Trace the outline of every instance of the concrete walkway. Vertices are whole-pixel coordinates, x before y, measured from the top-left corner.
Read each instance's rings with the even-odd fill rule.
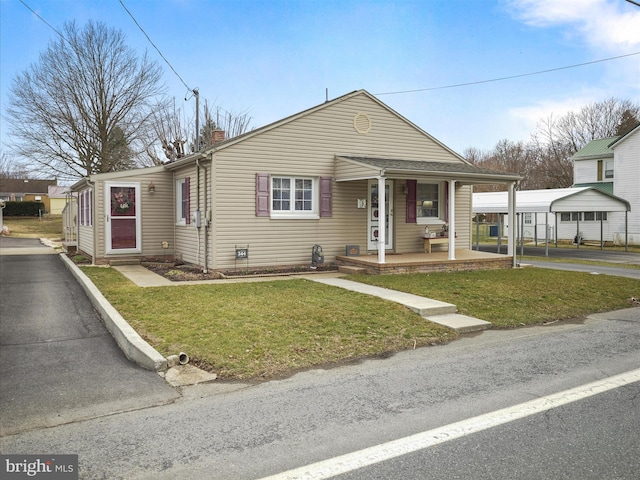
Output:
[[[137,285],[143,287],[152,287],[190,285],[197,284],[227,284],[235,282],[258,282],[295,279],[300,278],[377,297],[403,305],[430,321],[450,328],[460,333],[465,333],[479,331],[491,328],[491,323],[475,318],[459,314],[455,305],[415,295],[360,283],[341,278],[343,274],[333,273],[323,273],[308,275],[300,275],[265,277],[254,277],[183,282],[173,282],[139,265],[124,265],[113,267]]]
[[[306,279],[360,293],[374,296],[403,305],[430,321],[450,328],[460,333],[466,333],[484,330],[491,328],[492,323],[475,318],[459,314],[455,305],[411,294],[369,285],[340,278],[328,278],[320,276],[307,276]]]

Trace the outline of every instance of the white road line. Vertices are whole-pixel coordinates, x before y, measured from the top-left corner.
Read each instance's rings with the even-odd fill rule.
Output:
[[[424,432],[298,468],[267,477],[261,480],[314,480],[325,479],[446,442],[558,407],[636,382],[640,381],[640,369],[628,372],[517,405],[499,410]]]

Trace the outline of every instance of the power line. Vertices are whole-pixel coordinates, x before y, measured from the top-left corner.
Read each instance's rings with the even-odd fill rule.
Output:
[[[409,90],[378,93],[374,94],[378,96],[399,94],[412,93],[436,90],[454,88],[481,84],[502,81],[511,79],[537,75],[573,68],[609,61],[632,56],[640,54],[640,52],[636,52],[627,54],[588,62],[539,71],[515,75],[491,79],[442,86],[425,88]]]
[[[50,24],[42,17],[28,5],[22,0],[18,0],[39,19],[55,32],[55,33],[68,43],[70,43],[69,42],[66,37]]]
[[[195,94],[195,90],[188,86],[186,83],[154,43],[132,14],[128,9],[123,2],[123,0],[118,0],[124,9],[145,36],[149,42],[155,49],[169,67],[180,80],[187,89]]]

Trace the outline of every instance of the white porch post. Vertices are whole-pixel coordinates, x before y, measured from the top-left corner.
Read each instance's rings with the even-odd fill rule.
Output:
[[[509,185],[508,196],[508,221],[509,225],[508,238],[508,252],[506,254],[513,257],[513,267],[516,267],[516,256],[517,254],[515,246],[515,233],[517,228],[515,212],[516,214],[516,203],[515,182],[513,182]]]
[[[386,201],[385,178],[383,175],[377,177],[378,183],[378,263],[383,265],[386,261],[385,259],[386,239],[385,233],[386,231]]]
[[[449,196],[448,200],[449,210],[449,235],[448,258],[450,260],[455,260],[455,234],[456,230],[455,225],[455,180],[449,180],[449,192],[448,190]]]

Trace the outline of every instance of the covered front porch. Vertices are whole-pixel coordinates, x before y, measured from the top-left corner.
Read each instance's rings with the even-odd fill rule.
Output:
[[[368,254],[357,256],[336,256],[336,264],[342,273],[392,274],[464,271],[478,270],[505,269],[511,268],[513,260],[511,256],[500,254],[464,249],[456,249],[454,258],[451,259],[448,251],[435,251],[431,253],[405,253],[401,254],[391,253],[386,254],[384,263],[380,263],[377,254]]]
[[[509,205],[508,214],[514,220],[516,184],[522,176],[480,168],[460,158],[461,162],[413,160],[347,155],[336,155],[336,184],[367,181],[367,198],[358,198],[358,208],[367,209],[367,231],[366,256],[336,255],[336,263],[345,271],[359,271],[373,274],[510,268],[515,265],[515,234],[508,237],[508,255],[490,255],[472,250],[471,218],[473,184],[504,184],[508,190]],[[357,243],[354,250],[359,251]]]

